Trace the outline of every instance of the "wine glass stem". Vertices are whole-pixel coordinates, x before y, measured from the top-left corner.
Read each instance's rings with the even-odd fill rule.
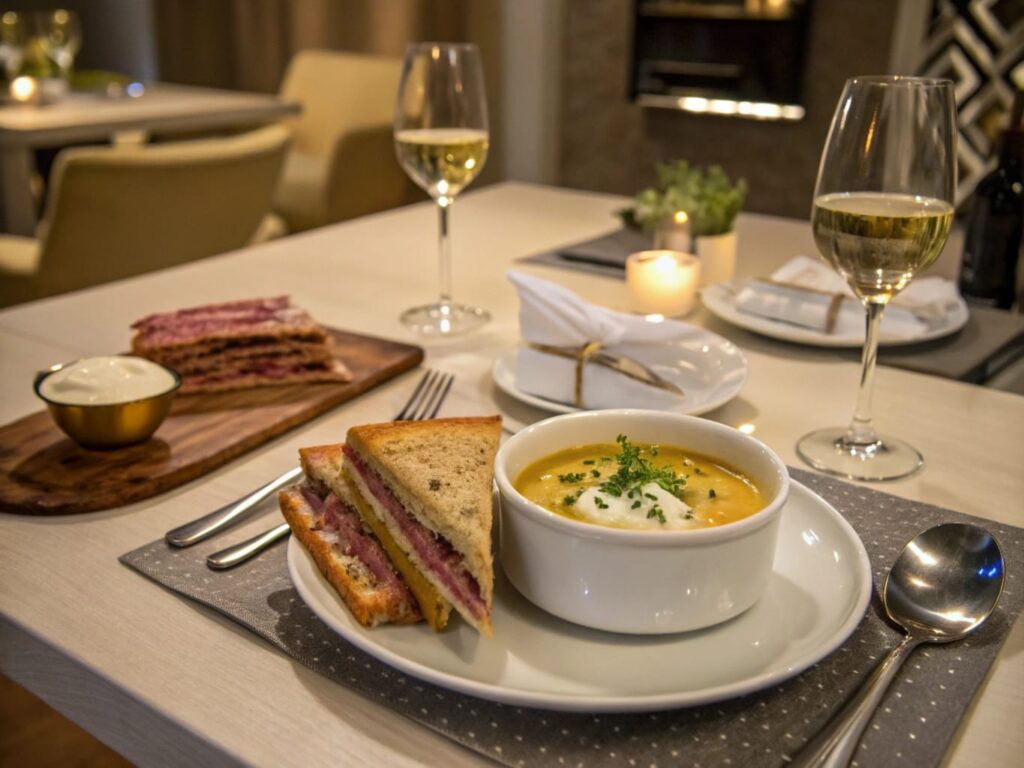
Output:
[[[452,201],[452,197],[442,196],[437,199],[439,215],[439,272],[440,294],[439,304],[446,305],[451,304],[451,254],[449,232],[449,211]]]
[[[858,445],[867,445],[877,442],[878,438],[872,426],[872,403],[873,383],[877,357],[879,331],[885,305],[877,302],[866,302],[866,335],[863,349],[862,366],[858,396],[853,418],[845,437],[847,442]]]

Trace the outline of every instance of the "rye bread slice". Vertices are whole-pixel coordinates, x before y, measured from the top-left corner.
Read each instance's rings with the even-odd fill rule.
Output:
[[[416,522],[447,541],[458,554],[468,571],[476,581],[487,613],[483,618],[473,616],[427,568],[423,573],[468,621],[486,634],[490,634],[490,611],[493,599],[493,559],[491,545],[493,464],[501,433],[501,418],[495,417],[455,418],[365,425],[350,428],[347,443],[365,465],[376,474]],[[398,544],[404,544],[402,535],[389,527]],[[415,564],[418,558],[414,552],[407,552]]]

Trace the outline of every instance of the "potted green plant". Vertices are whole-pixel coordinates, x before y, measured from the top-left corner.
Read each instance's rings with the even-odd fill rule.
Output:
[[[656,247],[693,251],[702,261],[702,285],[730,279],[735,269],[736,247],[735,219],[746,199],[747,185],[744,178],[733,183],[721,167],[714,164],[705,170],[682,160],[656,164],[657,186],[643,190],[634,197],[633,206],[618,213],[627,226],[644,229],[653,233]]]

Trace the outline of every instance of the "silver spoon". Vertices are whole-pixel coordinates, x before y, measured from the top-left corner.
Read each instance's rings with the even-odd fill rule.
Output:
[[[926,530],[905,545],[885,581],[882,598],[887,615],[906,631],[906,637],[886,657],[847,703],[791,762],[792,767],[827,766],[837,768],[847,766],[860,742],[860,737],[896,673],[913,650],[921,643],[945,643],[961,639],[979,627],[992,614],[1001,593],[1004,580],[1003,559],[997,542],[987,531],[977,526],[961,524],[942,524]]]

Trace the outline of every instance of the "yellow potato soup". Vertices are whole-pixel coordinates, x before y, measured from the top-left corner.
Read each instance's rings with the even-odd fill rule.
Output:
[[[515,480],[514,486],[522,495],[548,510],[572,519],[610,527],[645,530],[680,530],[720,526],[746,517],[766,507],[762,495],[750,480],[721,461],[679,447],[633,443],[620,435],[617,444],[596,444],[571,447],[542,458],[526,467]]]

